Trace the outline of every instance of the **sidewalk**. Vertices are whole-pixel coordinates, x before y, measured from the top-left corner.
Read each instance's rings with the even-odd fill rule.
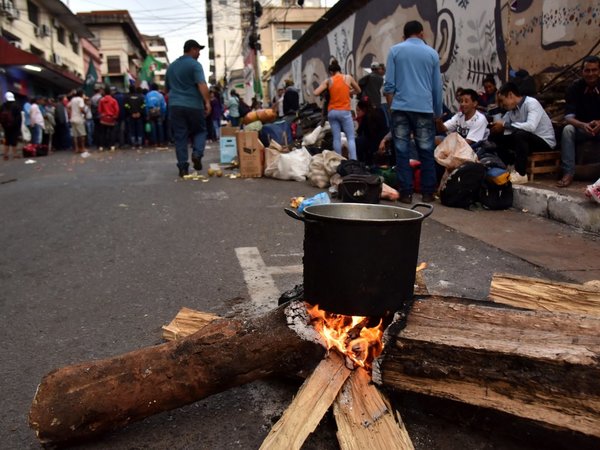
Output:
[[[432,218],[442,224],[480,240],[523,259],[531,263],[560,273],[576,282],[581,283],[600,278],[600,206],[589,201],[582,193],[586,183],[579,182],[557,194],[553,188],[554,180],[547,179],[521,186],[515,186],[515,208],[506,211],[468,210],[444,207],[439,201],[435,203]],[[595,228],[595,233],[582,231],[586,228]]]

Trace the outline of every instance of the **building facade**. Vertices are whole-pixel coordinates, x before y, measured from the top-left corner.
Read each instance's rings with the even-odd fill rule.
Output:
[[[82,45],[82,40],[94,38],[91,32],[60,0],[0,0],[0,69],[0,87],[3,92],[9,90],[23,96],[54,96],[82,86],[87,66]]]

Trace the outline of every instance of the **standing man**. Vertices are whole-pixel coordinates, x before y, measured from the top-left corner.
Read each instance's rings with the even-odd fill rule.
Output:
[[[391,47],[387,60],[387,68],[384,85],[384,94],[391,109],[392,125],[391,129],[396,153],[396,168],[400,193],[400,201],[404,203],[412,203],[413,183],[413,173],[409,164],[411,132],[413,134],[421,165],[421,182],[422,202],[433,202],[436,188],[436,175],[434,159],[435,135],[434,117],[440,117],[442,113],[442,87],[439,57],[436,51],[425,43],[422,23],[410,20],[404,27],[404,41]]]
[[[85,124],[85,112],[84,114],[85,104],[83,98],[83,90],[78,89],[67,105],[67,110],[71,125],[71,131],[74,143],[75,153],[85,153],[85,139],[87,134]]]
[[[557,183],[557,187],[567,187],[572,183],[575,170],[576,144],[593,139],[600,146],[600,58],[596,56],[589,56],[583,59],[582,68],[582,79],[577,80],[571,85],[566,94],[565,120],[567,124],[562,132],[561,143],[561,162],[563,177]]]
[[[164,96],[159,92],[157,83],[151,83],[150,90],[145,96],[146,110],[146,117],[148,122],[151,123],[151,143],[154,145],[159,146],[163,145],[165,141],[164,136],[164,121],[166,116],[167,108],[166,102]]]
[[[192,159],[194,170],[202,170],[202,161],[207,135],[206,118],[211,112],[210,97],[202,66],[197,60],[201,49],[205,48],[194,40],[189,40],[185,42],[183,50],[184,54],[172,63],[167,70],[166,77],[166,88],[169,94],[169,106],[171,126],[174,136],[179,176],[183,177],[189,173],[188,139],[192,138]]]
[[[361,100],[364,100],[370,103],[374,108],[379,109],[382,103],[381,94],[381,89],[383,85],[385,72],[385,65],[375,62],[371,64],[371,72],[360,79],[358,83],[361,88]]]

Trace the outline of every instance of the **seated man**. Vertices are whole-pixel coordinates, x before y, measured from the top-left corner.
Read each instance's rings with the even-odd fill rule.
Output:
[[[583,59],[582,70],[582,78],[574,82],[569,88],[566,95],[565,120],[567,124],[563,130],[561,142],[561,165],[563,176],[557,184],[558,187],[567,187],[572,183],[575,170],[575,156],[577,144],[587,140],[594,140],[600,144],[600,58],[596,56],[589,56]]]
[[[511,181],[515,184],[523,184],[528,181],[526,171],[528,155],[534,151],[539,152],[550,151],[556,147],[555,135],[551,120],[539,102],[535,98],[527,96],[521,94],[516,84],[509,82],[501,87],[497,94],[498,103],[507,111],[501,119],[493,123],[491,127],[492,134],[491,138],[498,146],[498,155],[507,165],[514,164],[514,169],[511,173]]]
[[[447,121],[443,122],[440,120],[436,122],[437,131],[442,133],[451,132],[456,132],[463,137],[474,149],[482,142],[486,140],[489,134],[488,123],[484,115],[477,110],[478,106],[479,98],[478,94],[472,89],[463,89],[459,99],[460,103],[460,111]]]

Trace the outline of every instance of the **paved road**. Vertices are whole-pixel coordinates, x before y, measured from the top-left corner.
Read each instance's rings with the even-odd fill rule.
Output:
[[[61,152],[28,165],[22,160],[0,164],[0,184],[0,196],[2,219],[0,270],[1,368],[0,449],[40,449],[33,432],[27,427],[27,413],[40,377],[54,368],[91,359],[107,357],[161,342],[159,329],[184,306],[223,315],[252,315],[275,305],[277,295],[301,281],[303,225],[282,213],[292,196],[319,192],[303,183],[258,179],[210,178],[208,182],[178,180],[173,151],[150,150],[94,154],[87,159]],[[94,449],[256,449],[299,387],[297,382],[288,380],[266,380],[231,390],[180,409],[161,414],[79,448]],[[431,402],[414,396],[398,397],[417,449],[534,449],[541,438],[555,444],[578,442],[575,436],[544,432],[520,421],[444,402]],[[565,276],[436,222],[435,215],[423,223],[420,260],[428,263],[426,278],[430,291],[484,299],[494,271],[559,279]],[[328,417],[304,448],[337,449],[332,418]],[[216,148],[210,146],[205,163],[218,161]]]

